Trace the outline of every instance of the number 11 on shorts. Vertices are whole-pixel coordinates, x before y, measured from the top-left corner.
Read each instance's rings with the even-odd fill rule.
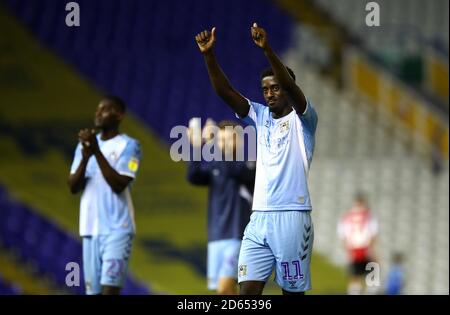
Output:
[[[290,275],[290,266],[289,262],[281,262],[281,265],[283,269],[284,273],[283,280],[294,280],[303,279],[304,275],[301,273],[301,269],[300,262],[301,261],[295,260],[291,262],[292,264],[295,268],[295,275],[293,276]]]

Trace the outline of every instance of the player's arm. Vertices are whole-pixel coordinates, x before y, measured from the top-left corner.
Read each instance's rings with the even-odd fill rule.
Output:
[[[213,87],[218,96],[222,98],[240,117],[246,117],[249,111],[249,105],[247,100],[238,92],[233,88],[220,66],[213,51],[213,47],[216,37],[216,28],[214,27],[211,32],[206,30],[196,35],[195,39],[200,50],[204,57],[205,62],[210,80]]]
[[[263,49],[264,53],[268,60],[270,64],[273,71],[274,75],[279,83],[281,88],[285,91],[292,102],[292,104],[295,109],[297,113],[301,114],[305,112],[307,106],[307,102],[305,97],[300,87],[296,84],[294,80],[290,75],[288,71],[277,55],[272,49],[268,41],[266,31],[262,28],[258,27],[255,22],[251,28],[251,33],[254,43],[258,46]]]
[[[124,175],[120,175],[117,171],[112,168],[106,159],[103,155],[99,149],[94,154],[100,169],[106,181],[115,193],[119,194],[126,188],[133,178]]]
[[[78,136],[81,143],[81,158],[78,166],[75,172],[69,175],[68,181],[68,185],[70,190],[73,195],[79,192],[84,189],[87,180],[85,176],[87,164],[89,159],[92,155],[92,152],[89,147],[87,147],[83,141],[81,141],[82,138],[87,136],[88,130],[84,129],[79,132]],[[76,154],[75,161],[79,158],[79,150]]]
[[[96,136],[95,131],[91,131],[88,137],[87,141],[89,142],[91,150],[93,155],[96,159],[103,176],[108,184],[112,189],[115,193],[119,194],[126,188],[133,178],[123,175],[119,174],[109,163],[104,156],[99,148]]]
[[[83,155],[83,159],[81,160],[79,165],[75,173],[69,175],[68,184],[69,187],[72,194],[75,194],[81,191],[85,187],[86,181],[85,173],[88,160],[84,158],[84,153]]]

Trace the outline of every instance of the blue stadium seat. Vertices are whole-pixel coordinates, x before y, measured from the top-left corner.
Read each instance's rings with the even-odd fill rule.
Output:
[[[218,32],[217,53],[225,71],[237,88],[250,98],[261,95],[258,82],[259,73],[268,64],[261,52],[251,41],[248,34],[251,23],[257,21],[270,31],[271,42],[276,51],[281,51],[288,46],[292,20],[269,1],[253,0],[241,1],[179,0],[101,0],[95,1],[79,0],[81,15],[81,26],[77,28],[64,27],[66,0],[44,0],[39,2],[20,0],[4,0],[6,7],[16,14],[41,42],[73,66],[98,88],[109,94],[113,93],[121,96],[129,105],[132,112],[139,117],[165,141],[170,142],[169,133],[174,125],[186,124],[192,116],[211,117],[217,120],[235,117],[232,113],[214,93],[209,82],[203,59],[199,53],[194,37],[197,32],[217,26]],[[0,194],[0,210],[4,218],[0,225],[0,237],[4,246],[17,248],[21,257],[34,262],[39,272],[52,275],[59,284],[63,285],[64,263],[81,256],[81,246],[79,242],[75,244],[68,240],[67,234],[52,224],[41,221],[20,205],[7,202]],[[127,280],[124,293],[149,293],[147,289]],[[75,293],[80,293],[82,288],[77,288]],[[39,248],[35,247],[39,239]]]
[[[6,248],[14,250],[23,261],[27,263],[32,263],[37,273],[42,276],[49,276],[58,285],[68,290],[74,294],[85,294],[83,273],[81,271],[81,286],[77,287],[67,288],[65,282],[68,271],[66,271],[66,265],[70,262],[75,262],[82,266],[82,247],[80,241],[70,234],[64,231],[52,222],[39,215],[35,209],[31,209],[15,200],[12,200],[4,188],[0,186],[0,214],[2,218],[0,221],[0,244]],[[129,275],[125,292],[128,294],[148,294],[151,292],[146,287],[133,279]],[[20,294],[20,289],[2,284],[0,278],[0,294]]]
[[[261,53],[249,40],[248,31],[252,21],[258,21],[270,30],[271,42],[277,51],[284,49],[289,44],[291,19],[267,0],[262,6],[260,0],[241,1],[237,0],[224,1],[192,0],[179,1],[135,0],[125,2],[118,0],[78,1],[82,12],[81,25],[78,29],[57,26],[65,21],[54,17],[65,8],[66,0],[45,1],[42,6],[18,0],[8,0],[6,5],[23,20],[44,44],[53,49],[106,93],[118,94],[128,101],[133,112],[140,117],[163,139],[168,141],[171,128],[181,122],[185,123],[194,115],[201,113],[204,117],[233,118],[233,114],[212,92],[202,60],[193,37],[199,31],[210,28],[214,25],[218,27],[217,53],[231,81],[241,90],[247,92],[249,97],[259,96],[258,74],[267,64]]]

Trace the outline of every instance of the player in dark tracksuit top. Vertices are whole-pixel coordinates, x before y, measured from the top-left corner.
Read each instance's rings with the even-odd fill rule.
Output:
[[[255,162],[237,161],[214,161],[208,162],[189,162],[188,171],[188,179],[191,184],[209,186],[208,201],[208,217],[207,222],[208,236],[207,267],[208,289],[216,290],[218,294],[237,294],[237,277],[238,259],[243,232],[249,220],[251,213],[251,205],[255,174]],[[227,141],[223,141],[229,136],[225,126],[233,126],[238,124],[230,121],[224,121],[219,124],[219,137],[221,141],[218,146],[222,149]],[[232,135],[230,135],[231,142],[232,142]]]

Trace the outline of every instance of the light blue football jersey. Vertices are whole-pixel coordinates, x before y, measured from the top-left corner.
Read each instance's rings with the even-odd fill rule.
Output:
[[[88,180],[81,196],[80,209],[80,236],[86,236],[105,235],[116,231],[134,234],[136,229],[134,218],[134,209],[130,192],[130,184],[119,194],[115,193],[104,178],[95,157],[91,156],[88,162],[85,175]],[[120,134],[115,137],[106,141],[102,141],[100,135],[97,135],[99,146],[101,151],[109,163],[119,174],[135,178],[138,170],[141,158],[141,154],[140,145],[138,141],[124,134]],[[82,159],[82,147],[79,143],[75,152],[75,156],[71,168],[71,174],[75,173]]]
[[[250,109],[248,115],[242,120],[256,127],[257,135],[257,160],[255,185],[252,209],[256,211],[295,210],[312,210],[312,206],[307,181],[308,173],[313,155],[315,143],[315,135],[318,119],[317,114],[310,101],[307,99],[307,107],[304,113],[300,114],[293,109],[291,113],[278,119],[274,119],[268,107],[261,104],[249,101]]]

